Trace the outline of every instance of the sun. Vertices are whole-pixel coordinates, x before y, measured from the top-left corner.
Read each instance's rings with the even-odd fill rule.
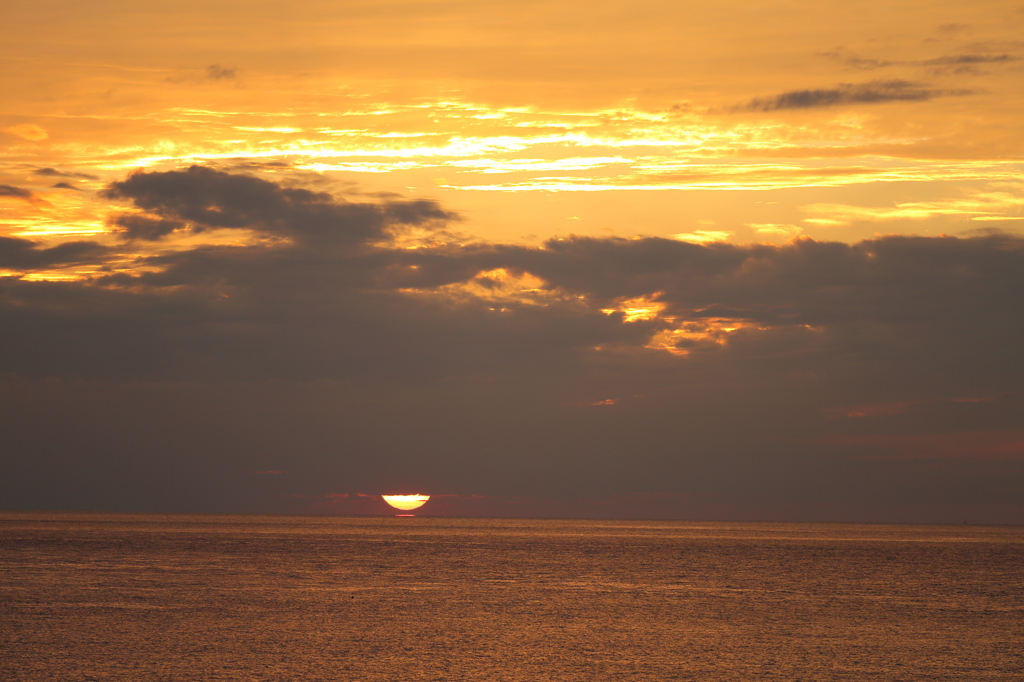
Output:
[[[399,510],[408,511],[416,509],[420,507],[430,499],[429,495],[414,494],[410,495],[382,495],[382,497],[387,504]]]

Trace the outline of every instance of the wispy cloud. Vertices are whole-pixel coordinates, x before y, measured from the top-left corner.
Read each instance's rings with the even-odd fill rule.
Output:
[[[759,111],[764,112],[791,109],[805,109],[854,104],[875,104],[898,101],[921,102],[941,96],[972,94],[970,90],[944,90],[925,87],[918,83],[902,80],[889,80],[855,84],[842,84],[829,88],[794,90],[771,96],[754,98],[745,104],[733,108],[737,111]]]
[[[826,52],[818,52],[818,56],[825,57],[840,63],[849,71],[868,71],[894,67],[927,67],[934,72],[975,73],[978,65],[1006,63],[1020,61],[1020,57],[1005,52],[996,54],[983,52],[947,55],[921,60],[899,60],[865,57],[843,50],[835,50]]]
[[[213,80],[228,80],[236,78],[237,74],[237,68],[233,67],[224,67],[219,64],[213,64],[207,67],[207,71],[206,78]]]
[[[922,61],[914,63],[930,66],[949,66],[1007,62],[1020,61],[1020,57],[1007,54],[1000,54],[996,55],[988,54],[963,54],[961,55],[950,55]]]
[[[966,198],[927,202],[905,202],[886,207],[874,207],[821,203],[802,206],[801,210],[809,215],[803,222],[825,226],[845,226],[859,221],[876,222],[899,220],[922,220],[938,216],[964,216],[976,220],[1016,220],[1018,216],[1008,215],[1009,210],[1024,208],[1024,197],[1010,192],[991,192],[978,192]]]
[[[40,141],[48,139],[48,132],[40,126],[35,124],[19,124],[2,129],[2,131],[23,139],[30,141]]]
[[[50,167],[38,168],[32,171],[32,175],[48,177],[74,178],[79,179],[94,180],[98,179],[98,176],[91,174],[80,172],[63,171]]]
[[[32,191],[19,187],[7,185],[0,185],[0,197],[9,197],[31,201],[35,196]]]

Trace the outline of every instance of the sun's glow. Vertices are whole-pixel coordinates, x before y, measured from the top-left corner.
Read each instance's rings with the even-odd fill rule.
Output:
[[[734,233],[723,231],[698,230],[688,233],[683,233],[670,235],[672,239],[697,244],[704,244],[708,243],[728,240]]]
[[[666,351],[675,355],[689,355],[692,351],[707,350],[726,345],[732,333],[745,328],[762,329],[750,325],[739,319],[723,318],[704,318],[697,320],[679,321],[669,316],[666,321],[678,326],[672,329],[662,330],[654,335],[646,345],[647,348]]]
[[[394,508],[405,511],[410,511],[418,508],[422,506],[430,499],[430,495],[415,494],[410,495],[381,495],[385,502]]]
[[[563,301],[567,299],[567,295],[559,289],[548,287],[545,281],[527,272],[511,272],[502,267],[492,270],[479,272],[469,280],[426,289],[408,288],[400,290],[407,295],[432,296],[440,296],[452,301],[484,301],[491,304],[490,310],[506,311],[504,306],[544,306],[556,301]]]
[[[655,319],[666,308],[665,304],[653,299],[663,294],[663,292],[658,292],[648,297],[643,296],[617,301],[616,307],[603,309],[603,313],[610,315],[616,312],[621,312],[624,316],[624,321],[629,322]]]

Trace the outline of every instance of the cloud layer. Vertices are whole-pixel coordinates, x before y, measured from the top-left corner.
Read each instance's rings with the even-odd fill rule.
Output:
[[[455,215],[433,202],[388,197],[357,203],[314,190],[196,166],[185,170],[135,174],[105,189],[124,249],[77,241],[46,249],[25,239],[0,240],[0,267],[25,273],[84,261],[99,269],[91,279],[61,282],[0,277],[0,401],[10,408],[1,419],[15,446],[6,492],[23,505],[60,505],[60,493],[28,493],[56,474],[59,491],[92,466],[93,490],[130,507],[140,485],[164,508],[185,497],[193,509],[294,509],[284,502],[399,485],[424,486],[423,492],[584,496],[594,491],[682,495],[716,504],[795,504],[806,511],[831,499],[862,508],[873,499],[892,508],[997,502],[1022,510],[1020,426],[1024,317],[1024,239],[995,232],[969,238],[883,237],[854,244],[798,240],[782,246],[689,243],[666,239],[556,238],[538,246],[452,240],[447,230]],[[187,245],[198,230],[237,233],[232,245]],[[134,242],[172,246],[115,269]],[[289,471],[290,475],[246,480],[251,471]],[[100,499],[78,490],[77,501]],[[49,418],[63,426],[47,434]]]

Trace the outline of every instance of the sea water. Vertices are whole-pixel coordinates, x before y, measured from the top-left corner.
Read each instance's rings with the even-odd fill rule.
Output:
[[[350,680],[400,682],[425,680],[566,681],[642,680],[747,681],[1024,680],[1024,527],[836,525],[369,517],[284,517],[7,513],[0,514],[0,679],[6,681]]]

